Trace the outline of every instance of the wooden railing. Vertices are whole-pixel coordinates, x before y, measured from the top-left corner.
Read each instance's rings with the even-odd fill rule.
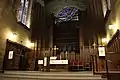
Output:
[[[108,42],[107,47],[107,52],[120,52],[120,31],[118,29],[117,32],[113,35],[112,39]]]

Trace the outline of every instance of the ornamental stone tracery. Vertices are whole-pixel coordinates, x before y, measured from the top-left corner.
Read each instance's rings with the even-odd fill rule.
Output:
[[[48,13],[54,13],[55,16],[57,16],[59,12],[63,9],[67,7],[74,7],[82,11],[85,11],[86,9],[85,3],[86,4],[85,0],[54,0],[52,1],[47,4],[46,3],[46,8]]]

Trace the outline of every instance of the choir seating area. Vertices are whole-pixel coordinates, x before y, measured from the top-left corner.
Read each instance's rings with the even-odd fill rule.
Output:
[[[59,54],[56,55],[58,56],[52,56],[52,57],[56,57],[56,59],[50,59],[51,57],[48,57],[47,65],[49,70],[50,71],[55,71],[53,70],[60,71],[91,71],[92,69],[91,65],[90,54],[88,56],[84,55],[82,55],[86,53],[81,54],[83,53],[79,53],[79,54],[74,52],[70,52],[72,53],[68,52],[67,53],[65,52],[66,53],[62,52]],[[44,60],[41,65],[40,63],[39,65],[40,67],[38,68],[42,68],[38,70],[42,70],[44,67]]]
[[[91,67],[90,63],[86,63],[88,62],[84,63],[82,61],[74,60],[60,60],[63,61],[68,61],[68,64],[63,62],[64,63],[58,63],[54,64],[56,63],[52,64],[50,63],[48,64],[48,68],[49,70],[47,71],[91,71]],[[42,66],[41,69],[38,70],[44,70],[42,69],[46,67],[42,64],[40,65]],[[57,60],[56,61],[57,63]],[[39,66],[39,68],[40,68],[40,67]]]
[[[64,52],[62,51],[63,52],[55,51],[54,54],[56,55],[52,56],[53,52],[52,54],[52,51],[48,61],[48,70],[49,68],[51,72],[53,70],[62,71],[91,71],[92,69],[92,60],[91,56],[92,54],[97,52],[98,51],[93,48],[95,47],[89,46],[85,46],[83,50],[83,47],[79,53],[78,53],[74,51],[71,52],[69,51],[66,52],[65,50]],[[50,62],[51,61],[50,57],[57,57],[53,60],[56,60],[53,65],[53,62],[51,65]],[[43,70],[44,66],[43,64],[45,63],[42,64],[38,64],[39,66],[39,70]],[[64,64],[64,61],[68,61],[67,63],[65,62]],[[62,62],[59,63],[59,61],[60,61]],[[43,58],[42,60],[44,60]],[[58,63],[57,61],[58,60]]]
[[[89,71],[90,69],[90,63],[86,63],[88,62],[84,63],[82,61],[78,60],[70,60],[68,66],[69,64],[68,70],[71,71]]]

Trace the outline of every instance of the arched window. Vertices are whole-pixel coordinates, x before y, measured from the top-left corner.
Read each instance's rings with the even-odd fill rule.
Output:
[[[78,20],[78,9],[74,7],[67,7],[63,9],[58,13],[57,18],[58,18],[57,22],[67,21],[71,21],[75,20],[73,21]]]

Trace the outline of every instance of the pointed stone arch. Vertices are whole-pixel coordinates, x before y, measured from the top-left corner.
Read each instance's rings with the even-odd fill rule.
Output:
[[[86,9],[85,0],[68,0],[70,1],[66,0],[54,0],[50,2],[46,5],[47,12],[50,13],[54,13],[55,16],[57,16],[57,15],[63,8],[68,7],[74,7],[82,11],[85,11]],[[67,2],[66,3],[66,1],[67,1]]]

